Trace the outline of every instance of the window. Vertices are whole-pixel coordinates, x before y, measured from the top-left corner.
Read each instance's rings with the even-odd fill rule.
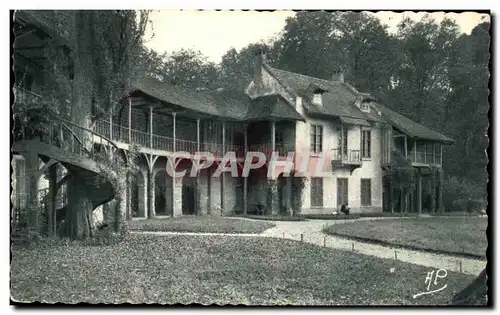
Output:
[[[434,150],[433,144],[428,144],[430,143],[426,144],[426,163],[428,164],[432,164],[434,163],[434,159],[433,148]]]
[[[442,164],[442,157],[441,155],[442,151],[441,144],[434,144],[434,160],[436,164]]]
[[[369,130],[363,130],[362,133],[362,158],[371,158],[371,131]]]
[[[283,128],[278,128],[278,125],[276,125],[275,136],[275,142],[277,146],[279,145],[283,145],[284,143],[284,133]]]
[[[311,125],[310,134],[311,138],[310,139],[310,143],[311,151],[315,153],[319,153],[322,152],[322,126],[320,125]]]
[[[315,93],[313,96],[313,103],[318,105],[322,105],[322,94],[320,93]]]
[[[343,156],[347,156],[348,146],[348,132],[347,127],[346,129],[344,125],[343,130],[342,127],[339,131],[339,140],[338,138],[339,147],[342,149],[341,152]]]
[[[323,207],[323,178],[311,178],[311,206],[314,207]]]
[[[285,143],[284,139],[285,139],[283,128],[282,127],[280,128],[276,128],[275,135],[275,142],[276,150],[279,154],[281,156],[285,156],[287,153],[285,149]]]
[[[361,179],[361,206],[371,206],[371,179]]]
[[[345,204],[346,205],[348,205],[348,178],[337,178],[337,206],[340,207]]]
[[[369,112],[370,110],[369,104],[365,102],[362,102],[360,105],[360,109],[365,112]]]

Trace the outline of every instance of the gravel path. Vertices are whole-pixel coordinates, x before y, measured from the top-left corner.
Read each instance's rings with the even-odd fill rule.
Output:
[[[485,268],[487,262],[469,258],[404,249],[361,242],[338,237],[321,232],[327,225],[340,224],[355,221],[381,219],[388,219],[386,218],[362,218],[354,220],[319,220],[297,221],[268,221],[275,224],[276,226],[267,230],[260,234],[244,234],[210,233],[172,232],[156,232],[136,231],[130,232],[136,234],[173,235],[220,235],[238,237],[269,237],[290,239],[341,250],[347,250],[366,255],[389,259],[394,259],[396,258],[400,261],[435,268],[444,269],[448,271],[462,272],[466,274],[477,275]]]
[[[353,250],[358,253],[382,258],[395,259],[395,255],[399,261],[435,268],[440,268],[449,271],[453,271],[460,272],[460,261],[462,266],[461,271],[466,274],[478,275],[485,267],[487,262],[475,259],[458,257],[448,255],[431,253],[366,243],[334,236],[321,232],[326,225],[340,224],[353,220],[313,220],[297,222],[273,221],[276,227],[267,230],[260,234],[262,236],[291,239],[300,241],[302,236],[304,242],[310,243],[321,246],[343,250]]]

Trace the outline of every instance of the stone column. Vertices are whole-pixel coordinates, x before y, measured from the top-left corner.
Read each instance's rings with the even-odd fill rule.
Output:
[[[27,220],[28,226],[30,230],[40,232],[40,211],[38,201],[38,188],[39,170],[38,155],[33,151],[29,151],[24,153],[25,159],[25,183],[26,187],[25,190],[27,194],[27,202],[26,202],[28,211],[27,212],[28,217]]]
[[[196,186],[195,190],[196,194],[195,207],[195,214],[199,215],[202,214],[201,205],[201,198],[200,185],[201,187],[200,180],[201,173],[198,169],[196,180]],[[197,152],[200,152],[200,120],[198,117],[196,121],[197,123]]]
[[[285,206],[287,215],[291,215],[292,213],[292,207],[291,203],[292,195],[292,181],[291,177],[285,177],[285,196],[284,194]]]
[[[182,178],[178,178],[172,177],[173,185],[173,216],[181,216],[182,214]]]
[[[422,212],[422,177],[420,169],[417,169],[417,182],[416,201],[416,210],[420,215]]]
[[[225,180],[226,172],[222,172],[221,176],[218,178],[220,178],[220,182],[221,204],[222,211],[226,212],[225,211],[225,203],[224,201],[225,197],[224,190],[225,184]],[[225,144],[225,122],[222,122],[222,153],[224,157],[226,151]],[[221,163],[224,161],[222,157]]]
[[[271,133],[270,138],[271,136],[271,156],[273,151],[274,152],[276,149],[276,128],[275,121],[271,121],[270,125]]]
[[[207,198],[208,202],[207,203],[207,215],[211,215],[212,211],[211,212],[212,206],[212,200],[211,196],[212,192],[211,188],[212,176],[212,169],[211,167],[207,169],[207,175],[208,173],[207,182],[208,195]]]
[[[443,169],[441,168],[439,168],[437,172],[438,172],[438,197],[437,201],[438,205],[437,204],[437,209],[439,213],[443,213],[445,211],[443,203],[443,176],[444,178]]]
[[[243,214],[247,215],[248,207],[248,176],[247,176],[243,178]],[[246,153],[248,150],[248,144],[247,133],[248,127],[246,124],[244,127],[244,148],[245,156],[246,158]]]
[[[388,203],[389,209],[392,214],[394,211],[394,204],[393,185],[393,181],[392,176],[388,176],[388,181],[387,179],[388,185],[388,190],[387,197],[389,202]]]
[[[148,211],[145,212],[145,217],[148,218],[154,218],[155,214],[155,208],[154,210],[155,204],[155,183],[154,176],[152,170],[149,170],[148,173],[148,190],[147,188],[148,194]]]
[[[433,214],[437,213],[436,212],[436,170],[433,166],[431,169],[431,186],[431,206],[430,204],[431,209],[430,209]]]
[[[270,195],[270,199],[269,200],[270,204],[268,205],[270,214],[273,215],[278,215],[279,213],[279,202],[278,185],[277,180],[273,179],[269,179],[268,182],[268,194]]]
[[[132,215],[131,210],[132,212],[131,205],[131,176],[128,172],[126,178],[126,219],[129,220],[132,218]]]

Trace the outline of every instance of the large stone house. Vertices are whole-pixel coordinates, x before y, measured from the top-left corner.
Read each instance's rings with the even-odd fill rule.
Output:
[[[279,95],[289,103],[306,121],[296,121],[294,133],[295,149],[297,153],[309,155],[311,159],[326,156],[330,158],[326,170],[332,176],[310,177],[305,182],[305,191],[303,195],[303,213],[322,213],[337,209],[343,204],[348,204],[352,212],[380,212],[384,208],[388,211],[393,211],[395,207],[407,211],[422,211],[423,190],[427,191],[430,201],[426,209],[431,212],[442,208],[442,145],[453,144],[453,140],[385,107],[369,94],[360,92],[345,81],[342,71],[334,72],[330,81],[273,68],[265,61],[265,55],[258,55],[255,60],[253,81],[247,86],[246,93],[252,98],[257,98],[263,95]],[[405,195],[406,199],[413,197],[412,201],[395,198],[394,193],[397,187],[392,186],[386,175],[390,174],[392,162],[397,154],[405,157],[416,170],[416,186]]]
[[[129,95],[121,100],[118,109],[91,123],[92,147],[114,146],[125,158],[133,146],[139,149],[137,163],[140,169],[123,192],[107,191],[108,195],[93,200],[96,208],[101,208],[119,192],[126,200],[129,218],[148,218],[198,214],[225,215],[240,213],[330,213],[345,204],[354,212],[409,211],[434,211],[442,208],[442,145],[454,143],[451,139],[427,128],[385,107],[369,94],[361,93],[344,81],[342,72],[335,73],[332,80],[324,80],[276,69],[267,64],[263,55],[258,55],[255,60],[253,79],[245,91],[211,93],[194,91],[163,83],[151,78],[140,79],[133,83]],[[60,156],[48,156],[40,150],[34,153],[41,159],[25,166],[27,147],[20,147],[19,151],[14,150],[12,200],[14,208],[24,208],[23,197],[34,186],[26,182],[26,169],[35,169],[36,174],[47,170],[43,166],[49,159],[61,162],[68,170],[79,171]],[[403,155],[418,172],[415,187],[405,194],[395,194],[397,187],[385,176],[390,172],[395,154]],[[18,57],[37,62],[36,51],[25,49],[32,46],[28,37],[18,42]],[[247,160],[249,152],[262,152],[267,160],[244,176],[245,163],[256,164],[253,158]],[[189,176],[194,166],[201,162],[199,152],[210,152],[214,158],[213,164],[195,172],[195,176]],[[237,162],[236,176],[230,172],[218,172],[221,166],[227,166],[227,152],[233,152]],[[33,15],[21,15],[20,27],[31,27],[40,33],[40,25]],[[169,159],[182,150],[185,154],[174,158],[175,171],[187,171],[185,176],[174,178],[168,172]],[[37,84],[26,84],[17,87],[17,97],[32,93]],[[283,164],[276,168],[276,173],[269,177],[269,169],[274,169],[273,160],[280,162],[290,161],[291,170]],[[78,165],[79,169],[87,167],[86,174],[95,173],[95,168],[89,168],[87,163]],[[104,190],[100,187],[89,187],[90,191],[99,193]],[[46,183],[41,179],[37,188],[46,188]],[[298,205],[291,203],[294,198],[300,198]],[[298,177],[304,185],[295,185]],[[429,205],[422,200],[430,199]],[[25,55],[27,51],[36,55]]]

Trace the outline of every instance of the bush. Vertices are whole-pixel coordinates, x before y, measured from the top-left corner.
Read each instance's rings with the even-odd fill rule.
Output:
[[[242,215],[234,215],[235,217],[239,217],[253,219],[257,220],[278,221],[306,221],[305,217],[300,216],[280,215],[253,215],[249,214],[245,215],[241,214]]]
[[[449,211],[458,212],[480,212],[481,210],[486,208],[486,189],[476,183],[456,177],[450,177],[449,179],[443,182],[443,203],[447,212]]]

